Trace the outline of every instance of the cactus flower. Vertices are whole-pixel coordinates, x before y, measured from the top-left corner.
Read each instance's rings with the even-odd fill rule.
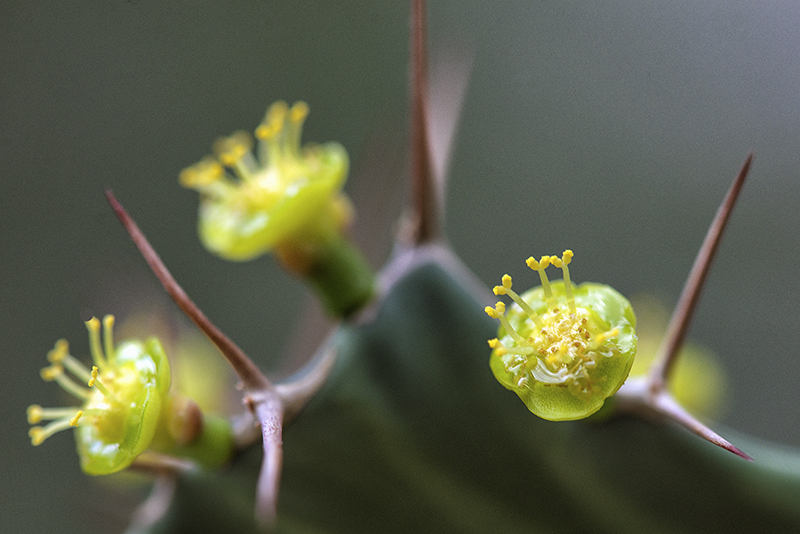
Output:
[[[38,445],[58,431],[76,427],[75,437],[82,470],[91,475],[109,474],[126,468],[149,446],[155,434],[162,406],[170,386],[170,371],[168,361],[158,339],[152,338],[145,343],[127,340],[114,347],[112,334],[114,317],[108,314],[103,320],[104,348],[101,344],[100,321],[94,317],[86,323],[89,332],[90,348],[94,365],[90,369],[70,354],[67,340],[59,340],[47,356],[51,364],[42,370],[41,375],[45,381],[55,381],[65,390],[83,402],[80,407],[43,408],[37,405],[30,406],[27,413],[30,425],[49,419],[47,426],[33,426],[29,432],[33,445]]]
[[[206,248],[225,259],[240,261],[252,259],[288,242],[303,242],[346,225],[350,212],[349,202],[340,192],[348,171],[348,155],[339,143],[300,146],[302,127],[309,110],[305,102],[297,102],[290,108],[280,100],[270,107],[263,121],[254,132],[259,144],[253,154],[254,140],[248,133],[241,131],[217,141],[214,146],[215,158],[209,157],[180,172],[180,184],[201,193],[198,228],[201,240]]]
[[[625,381],[633,363],[637,345],[635,330],[636,319],[629,301],[610,286],[592,283],[572,286],[568,266],[574,254],[566,249],[561,258],[546,255],[538,261],[531,257],[527,261],[528,266],[539,273],[541,285],[520,295],[512,290],[512,278],[508,275],[503,276],[502,285],[494,287],[495,295],[508,295],[515,302],[507,311],[503,301],[485,309],[488,315],[500,321],[498,337],[488,341],[492,351],[490,366],[496,378],[502,385],[516,393],[534,414],[547,420],[573,420],[587,417],[600,409],[607,398],[613,395]],[[551,264],[563,270],[563,281],[550,283],[544,270]]]

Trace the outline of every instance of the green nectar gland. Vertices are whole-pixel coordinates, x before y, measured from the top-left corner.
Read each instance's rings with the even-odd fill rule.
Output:
[[[539,274],[541,285],[520,295],[512,290],[512,278],[508,275],[503,276],[502,285],[494,287],[495,295],[508,295],[515,302],[507,311],[504,302],[499,302],[493,307],[486,307],[486,314],[501,321],[498,337],[488,341],[492,351],[490,365],[495,376],[500,383],[517,394],[534,414],[550,421],[583,419],[599,410],[607,398],[613,395],[625,381],[633,363],[637,345],[635,330],[636,319],[629,301],[610,286],[589,283],[572,286],[568,267],[573,256],[572,250],[565,250],[562,257],[544,256],[538,261],[531,257],[525,263]],[[550,264],[562,269],[563,280],[550,283],[544,271]]]
[[[226,259],[240,261],[252,259],[287,243],[317,239],[320,233],[338,232],[347,224],[351,211],[349,201],[340,191],[346,178],[349,164],[346,150],[337,143],[300,146],[302,127],[309,110],[305,102],[297,102],[290,109],[285,102],[278,101],[269,108],[264,119],[254,132],[258,143],[253,153],[254,140],[247,132],[239,131],[214,143],[215,158],[209,157],[180,172],[180,184],[201,193],[198,228],[201,239],[207,249]]]
[[[75,437],[82,468],[87,474],[97,475],[108,474],[125,469],[150,445],[156,430],[163,402],[166,398],[170,383],[169,364],[159,341],[153,337],[145,343],[126,341],[114,347],[113,338],[114,316],[106,315],[103,321],[104,338],[101,344],[100,321],[94,318],[86,322],[89,333],[90,349],[94,364],[90,369],[70,354],[67,340],[59,340],[48,354],[50,365],[42,370],[41,375],[45,381],[56,381],[62,388],[82,402],[81,407],[43,408],[35,404],[29,407],[27,412],[29,424],[51,421],[45,426],[33,426],[28,433],[33,445],[37,446],[59,431],[76,427]]]

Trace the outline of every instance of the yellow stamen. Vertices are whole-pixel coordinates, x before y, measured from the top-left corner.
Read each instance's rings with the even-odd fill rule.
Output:
[[[61,365],[55,364],[53,365],[42,369],[40,373],[41,376],[44,381],[55,381],[67,392],[80,399],[85,399],[92,395],[90,391],[85,389],[72,380],[72,379],[65,375],[64,369]]]
[[[289,113],[289,126],[287,129],[284,149],[288,156],[293,157],[297,157],[299,153],[300,142],[302,134],[302,126],[309,112],[309,106],[304,102],[298,100],[292,107]]]
[[[56,364],[51,365],[51,366],[41,369],[40,374],[41,378],[45,381],[48,382],[56,380],[58,376],[63,374],[64,370],[63,366]]]
[[[32,446],[37,446],[41,444],[46,438],[44,428],[38,426],[30,428],[28,434],[31,439]]]
[[[224,168],[214,158],[207,157],[199,162],[182,170],[179,175],[179,181],[182,186],[189,188],[199,189],[205,191],[206,187],[219,181],[224,177]]]
[[[98,376],[98,367],[93,365],[91,373],[91,378],[88,383],[88,386],[97,388],[107,399],[112,400],[116,400],[115,396],[99,381]]]
[[[103,317],[103,338],[106,356],[109,361],[113,361],[115,358],[115,352],[113,340],[113,329],[115,318],[113,315],[109,314]]]
[[[29,435],[32,445],[37,446],[44,442],[47,438],[60,431],[70,428],[71,417],[66,417],[65,418],[59,419],[50,423],[44,427],[36,426],[29,429]]]
[[[75,375],[81,382],[85,382],[89,380],[90,376],[89,370],[79,361],[70,355],[66,354],[60,359],[60,364]]]
[[[75,407],[48,408],[44,408],[39,405],[30,405],[27,410],[27,418],[29,424],[36,424],[44,420],[53,420],[65,417],[71,417],[75,412]]]
[[[49,362],[53,363],[57,363],[61,362],[68,353],[68,342],[64,339],[59,339],[55,344],[54,349],[48,352],[47,358]]]
[[[89,332],[90,350],[95,365],[101,368],[105,368],[107,366],[107,362],[101,346],[100,335],[100,321],[95,317],[93,317],[85,323]]]
[[[514,302],[520,307],[539,329],[543,328],[544,324],[542,319],[518,294],[511,289],[512,285],[512,278],[507,274],[502,277],[502,286],[495,286],[494,291],[496,295],[502,294],[506,294],[511,297]]]
[[[289,111],[286,102],[282,101],[277,101],[270,106],[262,123],[256,130],[256,135],[261,141],[259,148],[259,155],[262,165],[268,168],[275,167],[280,162],[282,154],[282,133],[284,133],[284,127],[286,116]]]
[[[505,311],[505,304],[501,301],[496,303],[495,308],[487,306],[484,311],[491,317],[498,319],[509,335],[519,344],[523,344],[524,340],[508,322],[504,315]]]
[[[563,252],[559,267],[562,269],[565,288],[565,294],[569,311],[575,314],[576,310],[576,307],[573,294],[568,266],[574,254],[572,250],[568,249]]]
[[[542,256],[538,263],[533,257],[529,257],[526,261],[528,267],[538,272],[543,290],[545,299],[549,309],[553,309],[556,308],[556,301],[553,295],[545,270],[550,264],[553,257],[549,256]]]
[[[253,148],[253,141],[250,135],[244,131],[238,131],[228,137],[220,138],[213,144],[213,150],[222,165],[233,167]]]
[[[27,419],[29,424],[35,424],[41,422],[42,419],[43,409],[40,405],[30,405],[27,410]]]

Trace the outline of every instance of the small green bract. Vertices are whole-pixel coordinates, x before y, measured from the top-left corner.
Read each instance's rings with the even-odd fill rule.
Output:
[[[491,370],[500,383],[517,394],[534,414],[544,419],[556,421],[582,419],[598,411],[607,399],[619,389],[627,378],[634,360],[637,346],[635,331],[636,319],[629,301],[614,289],[602,284],[588,283],[572,286],[567,265],[574,254],[568,249],[562,257],[546,256],[537,261],[530,257],[526,264],[539,273],[542,285],[519,295],[511,290],[511,276],[503,276],[503,285],[494,287],[495,295],[509,295],[516,303],[506,311],[504,303],[498,302],[494,308],[487,307],[486,312],[501,323],[497,338],[488,341],[493,350],[490,360]],[[544,269],[551,264],[563,270],[565,280],[549,283]]]

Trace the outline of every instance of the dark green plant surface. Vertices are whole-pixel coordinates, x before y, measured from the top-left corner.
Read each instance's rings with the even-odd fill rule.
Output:
[[[599,422],[550,423],[532,416],[514,394],[498,386],[488,369],[485,341],[497,328],[442,264],[426,263],[411,270],[394,286],[368,324],[344,327],[335,340],[340,359],[326,387],[285,433],[285,464],[279,508],[279,532],[520,532],[796,532],[800,527],[800,454],[782,449],[742,436],[727,436],[759,460],[751,464],[672,426],[625,418]],[[247,453],[231,473],[198,475],[181,480],[172,512],[155,532],[213,532],[241,528],[241,532],[256,531],[250,506],[243,506],[240,497],[252,501],[259,454]]]

